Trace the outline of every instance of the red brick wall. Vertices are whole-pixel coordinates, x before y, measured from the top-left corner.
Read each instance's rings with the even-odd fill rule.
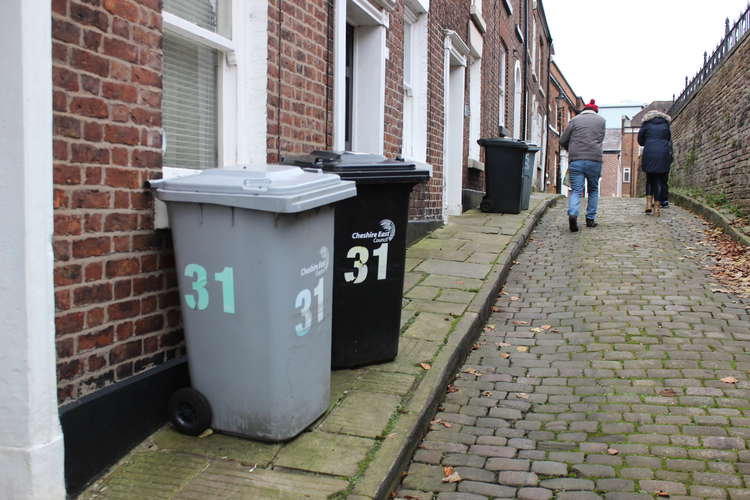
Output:
[[[133,375],[176,355],[181,343],[180,323],[170,241],[153,231],[152,197],[144,187],[145,181],[161,174],[161,106],[162,30],[159,0],[53,0],[53,21],[54,184],[56,337],[58,358],[59,403],[65,403],[111,383]]]
[[[618,153],[605,153],[603,156],[602,172],[600,186],[600,197],[612,197],[617,195],[617,187],[619,163]]]
[[[626,129],[622,137],[622,152],[621,163],[623,168],[627,167],[631,168],[631,183],[623,183],[622,195],[625,197],[635,197],[639,195],[637,188],[639,183],[640,171],[640,149],[637,140],[637,129]]]
[[[403,91],[403,77],[404,59],[403,55],[404,15],[403,6],[400,2],[390,14],[387,36],[387,45],[389,52],[389,57],[386,62],[385,89],[384,143],[384,154],[388,157],[396,157],[401,154],[403,133],[402,129],[404,96]]]
[[[267,152],[269,162],[277,162],[281,156],[291,153],[308,153],[313,150],[332,149],[333,37],[333,0],[269,0],[268,51],[268,119]]]

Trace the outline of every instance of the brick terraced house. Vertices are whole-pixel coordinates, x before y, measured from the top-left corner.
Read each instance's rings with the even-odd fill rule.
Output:
[[[165,403],[173,390],[188,383],[171,239],[164,212],[146,187],[147,180],[198,169],[278,162],[286,155],[317,150],[347,150],[395,156],[430,164],[433,178],[413,192],[409,217],[414,235],[431,229],[468,207],[466,192],[483,190],[483,154],[475,140],[503,133],[542,145],[535,171],[536,187],[545,190],[560,161],[548,159],[547,125],[557,121],[549,78],[553,43],[540,0],[6,0],[0,24],[3,51],[0,150],[6,163],[0,184],[7,227],[0,239],[5,250],[0,281],[4,306],[0,371],[0,423],[0,488],[14,498],[55,499],[77,491],[165,421]],[[576,98],[560,75],[554,84],[570,107]]]

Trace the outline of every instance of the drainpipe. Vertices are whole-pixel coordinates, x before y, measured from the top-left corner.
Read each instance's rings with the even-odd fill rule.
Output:
[[[544,134],[547,139],[544,150],[544,156],[543,160],[545,176],[548,174],[548,170],[549,140],[549,127],[550,119],[549,115],[550,93],[550,77],[551,57],[553,50],[551,39],[548,43],[548,54],[546,68],[546,89],[545,118],[546,127],[544,131]],[[545,178],[543,189],[546,193],[546,180]]]

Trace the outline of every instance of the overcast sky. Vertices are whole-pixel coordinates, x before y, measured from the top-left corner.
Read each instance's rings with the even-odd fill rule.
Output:
[[[693,76],[702,66],[704,50],[711,54],[724,34],[724,21],[728,16],[732,25],[749,4],[747,0],[542,0],[553,39],[555,53],[553,57],[575,92],[586,100],[595,98],[598,104],[615,104],[624,101],[650,102],[654,100],[671,100],[673,94],[679,95],[683,89],[685,76]]]

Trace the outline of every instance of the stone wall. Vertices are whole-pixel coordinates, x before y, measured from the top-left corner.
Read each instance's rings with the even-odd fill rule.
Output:
[[[670,176],[670,186],[699,191],[715,196],[724,196],[728,202],[739,208],[746,214],[750,213],[750,36],[746,36],[744,41],[738,45],[711,77],[678,114],[673,117],[672,132],[675,157]]]

